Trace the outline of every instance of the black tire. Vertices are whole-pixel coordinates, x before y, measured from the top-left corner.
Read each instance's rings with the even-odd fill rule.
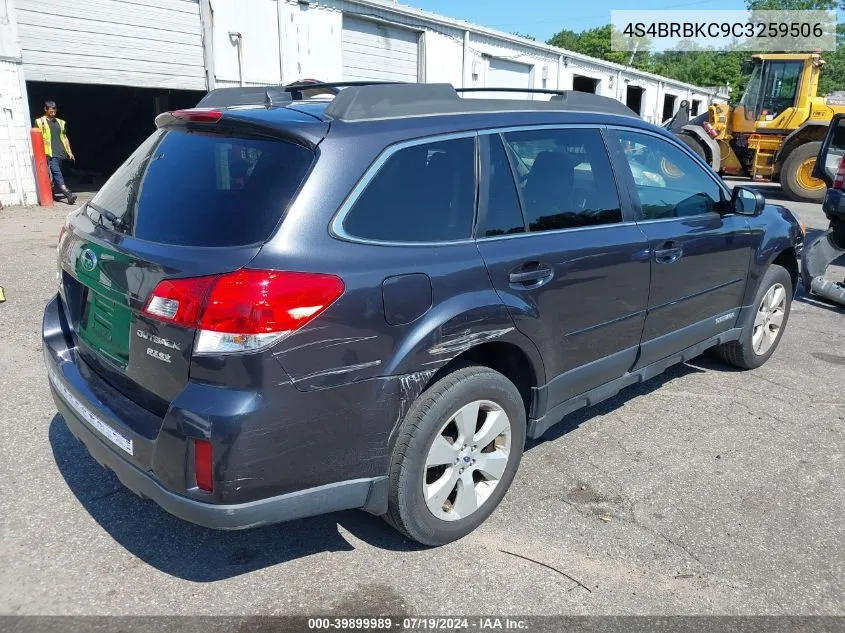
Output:
[[[693,152],[703,159],[706,163],[710,164],[707,153],[699,140],[688,134],[679,134],[678,139],[688,146]]]
[[[822,186],[813,190],[807,189],[800,184],[797,176],[799,168],[806,161],[817,156],[823,143],[816,141],[803,144],[792,150],[785,160],[780,171],[780,183],[785,194],[792,200],[802,202],[820,202],[824,199],[826,188]]]
[[[391,461],[389,476],[389,508],[385,520],[406,536],[424,545],[435,546],[445,544],[464,537],[481,524],[497,507],[510,485],[518,467],[524,447],[526,432],[526,414],[524,402],[516,386],[502,374],[483,366],[463,365],[439,379],[425,390],[410,407],[399,429]],[[477,400],[488,400],[500,406],[510,421],[511,439],[509,458],[503,473],[487,500],[474,512],[463,518],[449,521],[436,517],[425,502],[423,488],[427,471],[425,465],[429,450],[442,428],[460,408]]]
[[[791,277],[786,269],[773,263],[766,272],[760,284],[753,303],[754,313],[749,317],[751,321],[744,329],[740,339],[717,347],[716,350],[723,360],[736,367],[743,369],[754,369],[761,366],[770,358],[777,348],[787,324],[791,308],[793,289]],[[753,344],[754,322],[763,300],[769,290],[778,284],[782,285],[786,294],[782,320],[779,330],[770,346],[764,353],[759,354],[755,352]]]

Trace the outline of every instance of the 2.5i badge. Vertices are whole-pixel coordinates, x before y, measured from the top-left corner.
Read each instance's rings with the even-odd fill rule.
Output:
[[[148,347],[146,351],[147,355],[167,363],[171,363],[171,355]]]

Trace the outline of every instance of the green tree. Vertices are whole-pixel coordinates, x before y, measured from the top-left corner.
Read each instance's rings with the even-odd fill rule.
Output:
[[[579,36],[578,40],[579,44],[579,51],[590,56],[621,64],[626,64],[630,54],[625,51],[613,51],[611,45],[611,25],[607,25],[583,31]]]
[[[579,40],[579,34],[574,31],[567,29],[563,29],[547,41],[547,44],[568,50],[578,52]]]
[[[822,56],[826,63],[822,68],[819,84],[819,94],[824,95],[836,91],[841,91],[845,90],[845,24],[837,24],[837,47],[836,51],[824,53]]]
[[[831,10],[836,9],[838,4],[837,0],[746,0],[747,9],[752,11],[765,10],[792,10],[796,11],[807,10]],[[845,0],[840,5],[845,11]]]
[[[611,36],[613,32],[612,27],[609,23],[603,26],[590,29],[577,33],[568,29],[560,31],[547,41],[548,44],[615,63],[627,65],[631,56],[631,52],[612,50]],[[643,48],[634,55],[633,67],[647,69],[650,62],[648,52]]]

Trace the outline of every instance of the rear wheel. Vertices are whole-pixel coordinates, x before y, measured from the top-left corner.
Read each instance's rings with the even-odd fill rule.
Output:
[[[786,268],[773,264],[768,269],[760,285],[754,303],[756,307],[753,324],[744,329],[740,340],[725,344],[717,348],[718,353],[727,362],[742,369],[753,369],[762,365],[771,357],[778,345],[788,320],[793,295],[791,278]]]
[[[385,520],[410,538],[427,545],[441,545],[461,538],[476,528],[495,510],[511,483],[518,467],[525,442],[526,424],[525,405],[515,385],[501,374],[486,367],[465,365],[448,374],[429,387],[410,408],[400,428],[391,464],[389,480],[389,510]]]
[[[821,202],[825,194],[825,183],[821,180],[813,177],[812,173],[818,153],[821,147],[821,142],[808,142],[794,149],[786,158],[781,169],[780,176],[781,185],[784,191],[794,201]]]

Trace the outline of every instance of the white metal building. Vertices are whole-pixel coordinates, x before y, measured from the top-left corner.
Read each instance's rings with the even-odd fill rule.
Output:
[[[27,112],[24,73],[14,13],[7,5],[0,4],[0,111],[0,184],[0,205],[23,204],[33,204],[37,203],[34,176],[31,159],[31,146],[29,138],[29,130],[31,123]]]
[[[14,136],[0,135],[0,197],[2,204],[33,203],[31,149],[26,131],[44,99],[56,99],[80,165],[106,172],[118,164],[151,129],[156,112],[195,104],[206,89],[219,86],[287,83],[298,79],[445,82],[464,87],[554,88],[584,90],[620,99],[649,121],[661,121],[673,113],[685,98],[700,112],[711,102],[725,100],[711,91],[472,24],[381,0],[72,0],[3,0],[12,19],[0,22],[0,99]],[[16,147],[20,184],[15,176],[6,146]]]

